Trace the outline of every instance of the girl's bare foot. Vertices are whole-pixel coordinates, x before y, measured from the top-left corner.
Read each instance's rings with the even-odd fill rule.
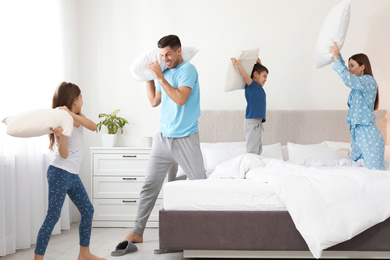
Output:
[[[43,257],[45,256],[36,254],[35,253],[34,260],[43,260]]]
[[[107,259],[96,256],[90,253],[89,247],[86,247],[80,246],[80,252],[78,258],[78,260],[107,260]]]

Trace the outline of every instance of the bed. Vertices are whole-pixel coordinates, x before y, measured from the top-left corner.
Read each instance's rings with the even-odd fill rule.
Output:
[[[180,188],[185,195],[188,185],[198,181],[182,181],[168,182],[164,187],[164,209],[160,210],[159,217],[159,237],[160,249],[183,250],[184,257],[241,258],[313,258],[314,253],[310,251],[307,243],[298,230],[291,216],[284,206],[276,197],[270,205],[249,204],[240,208],[239,203],[243,192],[234,193],[230,182],[235,180],[224,179],[225,183],[214,186],[219,188],[207,190],[207,185],[203,185],[205,197],[212,196],[221,193],[226,185],[224,196],[230,199],[232,205],[222,206],[218,209],[210,208],[185,208],[197,199],[185,198],[181,208],[171,207],[170,202],[172,197],[181,197]],[[303,145],[308,144],[319,144],[325,141],[335,144],[348,143],[350,139],[348,125],[344,122],[348,111],[268,111],[263,138],[263,146],[273,147],[277,144],[283,147],[290,143]],[[387,218],[353,237],[326,249],[321,254],[314,257],[331,258],[390,258],[390,219]],[[244,111],[222,111],[204,110],[199,120],[199,129],[201,142],[209,145],[225,143],[237,144],[244,142],[243,127]],[[387,129],[387,118],[386,111],[380,110],[375,112],[376,118],[376,124],[386,139]],[[249,194],[254,194],[257,187],[245,187]],[[243,180],[236,179],[238,188]],[[250,197],[242,200],[253,201]],[[170,175],[170,180],[174,180],[174,175]]]

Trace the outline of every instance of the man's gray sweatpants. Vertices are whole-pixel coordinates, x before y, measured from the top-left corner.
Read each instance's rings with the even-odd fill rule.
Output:
[[[133,231],[142,236],[148,219],[154,206],[163,184],[166,176],[171,166],[175,163],[179,164],[187,175],[189,180],[200,179],[206,179],[206,173],[200,148],[199,134],[195,133],[185,137],[179,138],[167,138],[162,135],[162,133],[157,133],[154,140],[145,180],[140,194],[140,198],[137,215]]]

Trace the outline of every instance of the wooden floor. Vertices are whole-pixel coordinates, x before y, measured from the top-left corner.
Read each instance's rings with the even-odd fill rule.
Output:
[[[111,254],[118,242],[122,241],[127,234],[131,231],[130,228],[93,228],[92,232],[90,248],[91,252],[96,255],[107,259],[126,260],[172,260],[191,259],[189,258],[183,258],[183,253],[154,254],[153,250],[159,248],[158,233],[158,228],[146,228],[144,235],[144,242],[137,244],[138,250],[139,251],[119,257],[112,257]],[[70,260],[74,259],[77,260],[79,249],[78,223],[73,223],[70,230],[65,230],[59,235],[53,235],[49,242],[48,248],[45,255],[45,259],[50,260]],[[1,257],[0,260],[33,260],[35,245],[32,245],[30,249],[17,250],[16,253]]]

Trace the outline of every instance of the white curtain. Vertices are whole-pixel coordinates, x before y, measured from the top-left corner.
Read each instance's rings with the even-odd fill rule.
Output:
[[[0,31],[2,40],[0,42],[0,121],[5,117],[18,112],[41,108],[50,108],[54,90],[61,81],[72,81],[65,78],[70,61],[65,62],[64,56],[71,49],[63,47],[68,41],[64,28],[70,28],[64,25],[66,14],[72,11],[73,1],[47,0],[12,0],[0,2]],[[28,248],[35,243],[37,234],[46,214],[47,206],[47,189],[46,170],[54,154],[48,151],[49,140],[47,136],[28,138],[17,138],[6,135],[6,126],[0,122],[0,257],[12,253],[17,249]],[[63,229],[70,229],[70,219],[69,201],[67,197],[62,212],[61,219],[52,233],[57,235]]]

